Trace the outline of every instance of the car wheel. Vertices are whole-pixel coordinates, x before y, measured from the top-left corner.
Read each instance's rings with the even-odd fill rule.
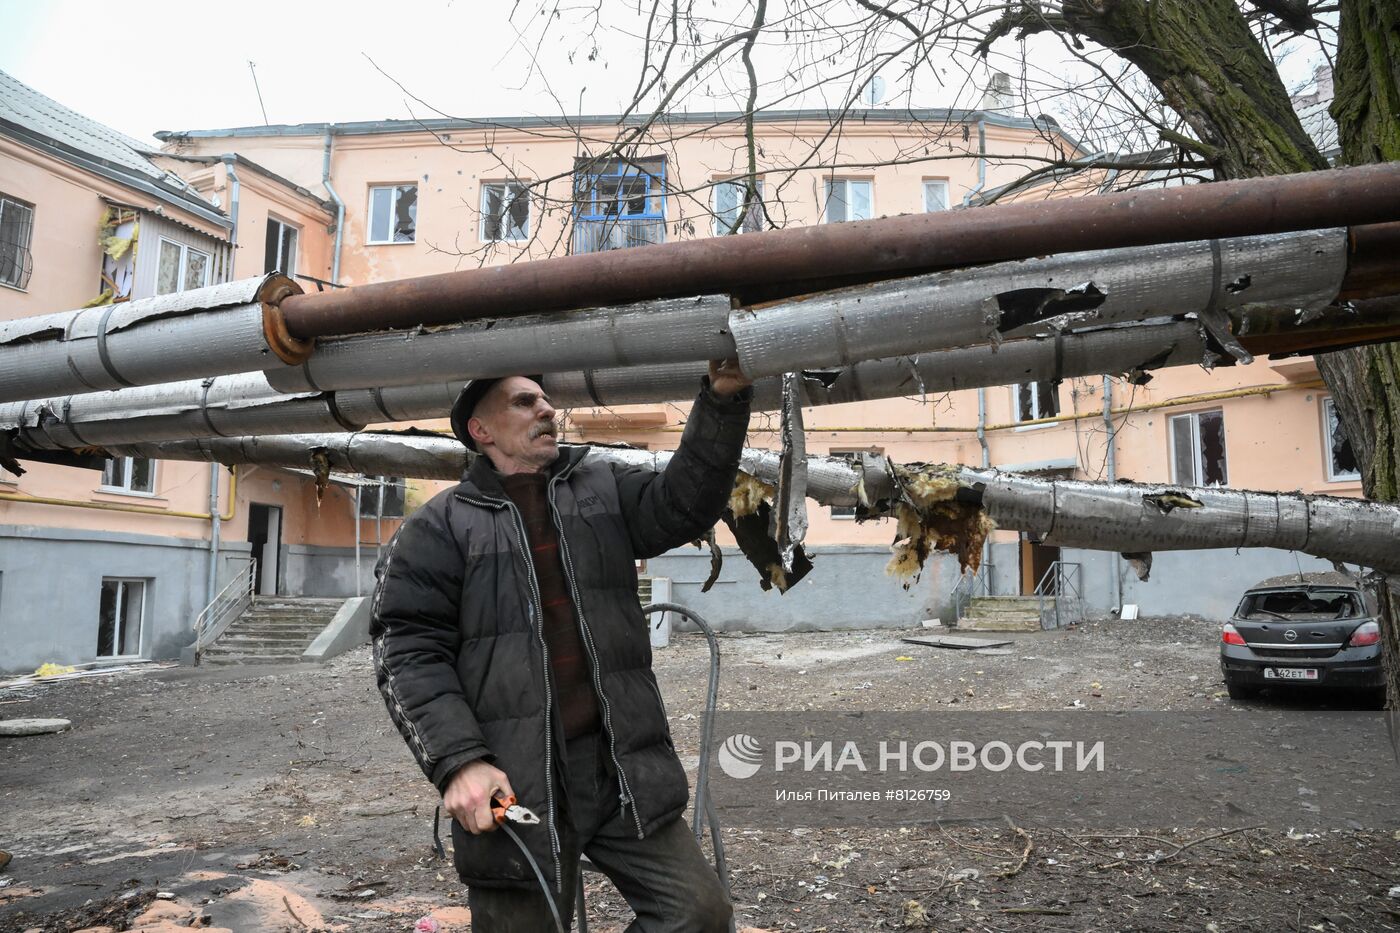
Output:
[[[1261,688],[1236,683],[1227,680],[1226,685],[1228,694],[1231,699],[1240,700],[1255,699],[1259,694]]]

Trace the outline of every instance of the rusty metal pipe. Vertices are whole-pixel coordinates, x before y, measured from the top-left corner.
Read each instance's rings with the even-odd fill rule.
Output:
[[[1400,163],[1385,163],[1300,174],[924,214],[697,240],[474,269],[285,298],[281,304],[289,333],[301,339],[623,303],[652,298],[728,292],[746,302],[807,293],[834,279],[843,284],[1038,255],[1400,221]]]

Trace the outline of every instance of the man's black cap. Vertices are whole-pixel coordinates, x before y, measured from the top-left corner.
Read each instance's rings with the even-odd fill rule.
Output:
[[[453,432],[467,448],[474,451],[478,450],[476,443],[470,436],[467,425],[476,406],[488,391],[505,377],[497,377],[470,380],[463,386],[451,409],[450,421]],[[542,381],[542,375],[524,375],[537,383]]]

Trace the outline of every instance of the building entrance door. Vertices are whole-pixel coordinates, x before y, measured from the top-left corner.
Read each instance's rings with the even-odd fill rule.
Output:
[[[1034,542],[1023,536],[1020,545],[1021,583],[1021,594],[1027,596],[1034,595],[1036,587],[1045,576],[1054,562],[1060,559],[1060,548]],[[1047,595],[1058,595],[1052,592]]]
[[[277,595],[280,591],[280,530],[282,514],[281,507],[254,503],[250,505],[248,535],[252,555],[256,561],[254,590],[257,595]]]

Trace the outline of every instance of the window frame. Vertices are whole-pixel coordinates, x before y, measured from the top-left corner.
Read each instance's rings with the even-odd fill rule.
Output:
[[[733,220],[722,220],[721,209],[718,204],[721,188],[737,189],[738,197],[732,211],[737,214],[743,203],[744,181],[745,176],[719,178],[713,183],[711,201],[712,229],[714,236],[729,235],[728,230]],[[734,233],[739,235],[755,232],[761,232],[766,211],[763,204],[764,177],[756,177],[754,181],[757,201],[750,205],[749,214]]]
[[[630,161],[612,160],[581,175],[576,167],[574,174],[574,210],[576,222],[600,223],[642,220],[656,220],[664,222],[666,213],[667,161],[665,156],[635,159]],[[635,195],[625,198],[621,196],[622,185],[630,181],[641,181],[645,183],[644,210],[638,213],[618,211],[611,213],[599,207],[603,204],[622,204],[636,199]],[[614,196],[600,199],[598,193],[601,182],[610,185],[616,181]],[[653,171],[646,167],[649,162],[655,163],[657,170]]]
[[[1167,424],[1171,485],[1225,488],[1229,483],[1228,436],[1225,426],[1223,408],[1212,408],[1169,415],[1166,420]],[[1200,429],[1200,416],[1213,414],[1220,415],[1223,462],[1223,476],[1219,483],[1208,484],[1204,482],[1205,473],[1204,452]],[[1193,448],[1193,468],[1195,475],[1187,481],[1179,476],[1178,466],[1176,424],[1178,420],[1189,420],[1191,427],[1190,435]]]
[[[937,212],[946,211],[951,208],[949,178],[925,178],[922,183],[924,212]],[[943,207],[935,209],[930,209],[928,195],[930,187],[936,185],[942,188]]]
[[[1335,401],[1333,395],[1324,395],[1321,408],[1324,467],[1328,483],[1349,483],[1354,484],[1362,482],[1358,463],[1356,471],[1348,473],[1336,472],[1333,452],[1335,448],[1333,430],[1334,423],[1339,430],[1341,427],[1340,420],[1335,414]],[[1353,459],[1355,459],[1355,452],[1353,447]],[[1343,436],[1344,441],[1350,442]]]
[[[407,478],[402,476],[376,475],[363,475],[362,479],[375,481],[361,486],[360,504],[357,513],[360,520],[376,519],[401,519],[407,516]],[[385,500],[385,492],[390,489],[398,490],[398,501],[400,508],[396,514],[382,512]],[[373,502],[374,508],[367,513],[364,508]]]
[[[1016,430],[1033,430],[1042,428],[1053,427],[1054,423],[1032,424],[1024,424],[1023,422],[1036,421],[1046,418],[1057,417],[1061,412],[1058,384],[1053,381],[1037,381],[1026,383],[1015,383],[1010,386],[1012,411],[1012,419],[1017,425]],[[1033,417],[1022,417],[1020,394],[1021,386],[1031,385],[1034,398],[1034,408]],[[1043,414],[1044,402],[1041,396],[1041,386],[1049,386],[1053,401],[1053,414]]]
[[[208,286],[211,275],[213,259],[212,253],[163,236],[158,236],[155,280],[155,295],[174,294],[195,288],[202,288]],[[173,292],[160,292],[161,269],[164,253],[163,246],[167,243],[179,249],[178,272],[176,287]],[[200,285],[192,286],[185,282],[190,252],[204,257],[204,280]]]
[[[148,579],[128,577],[111,577],[103,576],[101,580],[100,595],[109,583],[116,584],[116,600],[114,624],[122,628],[114,628],[112,642],[113,654],[101,654],[101,600],[99,596],[99,612],[97,622],[97,648],[94,658],[105,660],[117,660],[141,658],[144,638],[144,631],[148,598]],[[120,636],[125,632],[122,609],[125,605],[125,594],[133,586],[139,589],[141,601],[136,621],[136,644],[134,653],[120,653],[119,649],[124,639]]]
[[[267,220],[270,229],[274,223],[279,227],[277,255],[279,260],[286,252],[286,239],[289,231],[293,240],[290,253],[291,269],[267,269],[266,264],[266,249],[264,259],[264,274],[278,271],[290,278],[296,275],[297,269],[301,227],[269,213]]]
[[[107,467],[104,468],[99,491],[105,493],[148,497],[153,498],[157,497],[158,481],[158,460],[125,456],[121,457],[108,458],[108,464],[121,464],[121,478],[124,485],[108,485],[107,480]],[[138,459],[146,460],[150,465],[150,490],[132,488],[131,484],[134,462]]]
[[[14,265],[16,272],[15,282],[0,276],[0,286],[26,293],[32,271],[32,247],[35,223],[36,208],[34,204],[0,192],[0,230],[3,230],[3,220],[6,204],[28,212],[28,218],[23,227],[25,241],[13,244],[16,250]],[[0,263],[1,270],[4,263]]]
[[[365,245],[407,245],[416,243],[418,226],[417,209],[420,205],[418,181],[412,182],[386,183],[370,184],[368,188],[365,239]],[[403,240],[394,239],[394,226],[393,221],[401,194],[401,189],[411,187],[415,190],[414,215],[414,227],[412,239]],[[391,239],[383,240],[373,240],[374,222],[374,193],[378,190],[388,190],[392,192],[388,208],[389,216],[388,234]]]
[[[835,176],[824,179],[825,201],[822,206],[822,223],[856,222],[872,219],[877,216],[874,201],[874,191],[873,178],[857,176]],[[850,200],[850,184],[864,184],[868,190],[867,198],[869,215],[865,217],[849,217]],[[840,220],[833,220],[830,213],[834,186],[840,183],[846,191],[841,200],[847,207],[848,216]]]
[[[516,243],[525,242],[530,239],[531,209],[531,199],[527,184],[518,180],[505,180],[503,181],[483,181],[481,184],[478,231],[479,240],[484,243]],[[514,227],[506,221],[510,207],[523,197],[526,209],[526,216],[521,235],[492,237],[487,236],[487,223],[491,216],[487,206],[487,198],[490,189],[501,189],[501,197],[502,211],[500,217],[500,229],[505,233]],[[507,202],[504,198],[513,188],[518,193]]]

